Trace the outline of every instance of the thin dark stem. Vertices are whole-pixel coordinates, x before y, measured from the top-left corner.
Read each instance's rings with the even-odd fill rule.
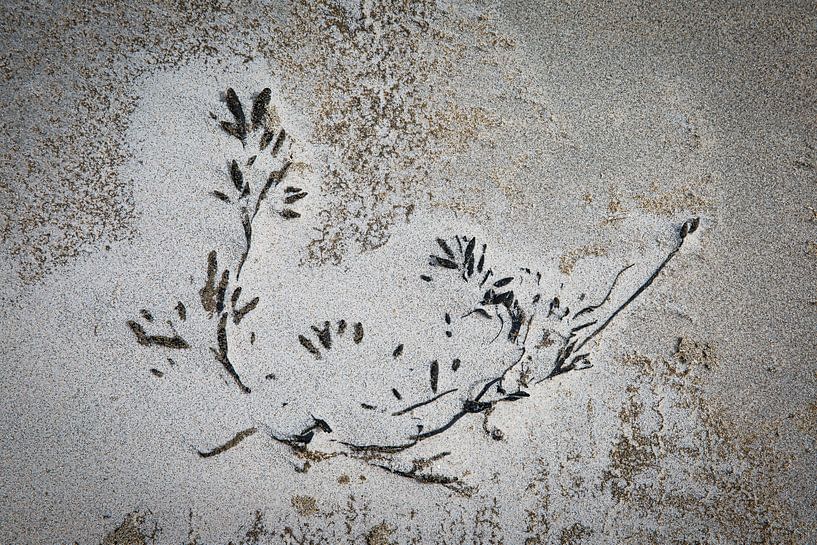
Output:
[[[420,407],[427,405],[436,401],[440,398],[446,395],[457,391],[457,388],[453,388],[437,395],[425,401],[417,403],[399,411],[392,413],[392,416],[400,416]]]
[[[240,442],[256,433],[258,429],[255,427],[251,427],[237,433],[229,440],[227,442],[208,451],[197,450],[198,455],[203,458],[207,458],[218,455],[238,445]]]

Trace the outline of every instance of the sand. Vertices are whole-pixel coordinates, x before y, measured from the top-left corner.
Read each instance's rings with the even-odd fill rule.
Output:
[[[808,3],[637,6],[625,3],[409,3],[399,6],[334,2],[104,5],[66,2],[41,9],[10,3],[3,9],[3,180],[0,184],[2,374],[0,541],[11,543],[810,543],[817,539],[815,474],[817,277],[817,161],[814,105],[817,11]],[[247,131],[234,112],[240,100]]]

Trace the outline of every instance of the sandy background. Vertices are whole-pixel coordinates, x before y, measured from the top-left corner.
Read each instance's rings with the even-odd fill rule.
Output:
[[[2,235],[0,429],[0,543],[35,543],[814,543],[817,538],[817,351],[814,340],[817,323],[817,10],[812,3],[672,3],[407,2],[403,5],[322,1],[293,3],[213,2],[150,3],[6,2],[2,5],[0,231]],[[455,295],[430,297],[423,275],[436,237],[466,234],[487,242],[497,267],[541,269],[546,284],[596,300],[625,262],[648,272],[673,245],[680,224],[698,216],[702,224],[653,284],[591,346],[592,369],[570,372],[530,388],[530,397],[464,418],[449,431],[386,460],[351,456],[332,439],[387,441],[410,435],[416,419],[395,426],[358,408],[364,397],[386,408],[392,386],[422,400],[413,366],[443,353],[441,315]],[[283,152],[294,161],[285,183],[306,190],[293,221],[281,218],[283,194],[273,195],[253,223],[254,243],[241,275],[244,301],[259,295],[258,308],[229,333],[231,358],[254,393],[243,395],[211,354],[215,327],[198,302],[210,250],[232,268],[243,250],[244,236],[236,211],[210,194],[230,190],[229,161],[249,152],[219,128],[230,86],[246,105],[266,86],[278,121],[290,135]],[[365,324],[366,340],[337,345],[319,364],[296,341],[314,325],[341,319]],[[171,335],[170,320],[192,348],[175,350],[138,345],[127,321],[138,320],[153,333]],[[296,452],[272,436],[298,432],[313,415],[333,423],[333,434],[319,433],[307,452]],[[503,357],[457,329],[451,347],[490,367]],[[376,465],[459,479],[453,488],[396,475]],[[252,426],[261,430],[216,457],[197,456]],[[465,364],[460,375],[440,374],[465,389],[477,379]],[[395,365],[390,353],[399,341],[407,346],[404,366]],[[189,313],[182,324],[174,307],[181,300]]]

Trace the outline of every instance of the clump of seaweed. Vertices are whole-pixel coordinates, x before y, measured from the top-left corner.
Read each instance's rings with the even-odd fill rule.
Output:
[[[253,224],[262,206],[285,179],[292,163],[291,150],[291,138],[282,127],[277,127],[270,108],[271,90],[267,87],[254,97],[248,120],[243,104],[234,89],[228,88],[225,95],[226,106],[232,117],[232,121],[219,121],[219,125],[226,134],[239,140],[245,150],[252,147],[253,153],[246,161],[230,160],[228,171],[229,183],[226,190],[211,190],[210,195],[219,201],[235,207],[237,219],[244,234],[244,246],[236,262],[220,270],[217,250],[211,250],[206,259],[205,282],[199,292],[200,303],[208,318],[215,323],[215,347],[210,348],[215,358],[242,392],[249,394],[251,390],[243,381],[229,357],[229,328],[238,326],[259,305],[260,297],[242,297],[241,273],[253,246]],[[175,331],[172,322],[168,321],[174,335],[149,335],[138,321],[131,320],[126,323],[140,345],[177,349],[191,348],[189,344]],[[281,203],[277,215],[286,220],[299,218],[301,214],[290,207],[309,194],[298,187],[288,186],[278,193]],[[276,168],[264,174],[262,185],[252,188],[250,173],[256,174],[261,154],[267,154],[279,164]],[[180,320],[185,322],[187,315],[187,306],[179,300],[175,308]],[[153,322],[152,314],[144,310],[140,313],[143,320]],[[154,376],[162,376],[161,371],[154,369]],[[211,113],[213,120],[218,118]]]
[[[240,431],[224,443],[209,450],[197,450],[199,457],[207,458],[224,453],[262,429],[273,440],[285,446],[306,462],[295,471],[307,472],[311,462],[341,456],[359,459],[377,468],[425,484],[439,485],[468,496],[474,490],[456,478],[427,471],[433,463],[447,456],[448,452],[426,459],[415,459],[409,467],[398,466],[392,457],[454,427],[458,421],[473,414],[483,417],[483,429],[493,440],[503,440],[503,431],[488,426],[488,418],[498,403],[525,400],[534,377],[531,352],[550,359],[547,374],[538,374],[538,383],[574,370],[591,368],[586,346],[626,307],[648,288],[679,250],[688,235],[696,231],[700,223],[696,217],[680,225],[674,247],[626,299],[611,297],[621,278],[633,265],[624,266],[613,278],[605,296],[595,304],[582,303],[576,312],[559,299],[560,289],[554,292],[541,285],[542,275],[525,267],[509,274],[497,274],[487,261],[487,245],[472,237],[459,235],[434,240],[435,252],[429,255],[428,270],[419,275],[427,289],[441,282],[463,282],[468,288],[467,312],[461,316],[449,308],[441,310],[439,317],[445,341],[463,333],[457,320],[474,319],[498,322],[498,333],[486,344],[509,343],[518,355],[510,364],[505,360],[496,376],[465,387],[445,387],[462,366],[464,354],[453,353],[445,359],[440,357],[422,362],[423,382],[428,381],[428,398],[390,412],[361,400],[361,409],[420,420],[415,411],[439,411],[442,405],[446,413],[435,415],[436,427],[428,429],[418,422],[415,431],[393,444],[357,444],[340,440],[329,440],[346,448],[345,452],[324,453],[309,447],[318,434],[334,434],[330,422],[315,416],[290,433],[277,433],[261,422]],[[214,358],[243,393],[252,393],[229,356],[230,328],[237,328],[258,306],[261,298],[248,296],[240,276],[254,246],[253,224],[262,206],[277,194],[281,206],[269,206],[283,221],[301,217],[294,207],[309,194],[300,187],[282,184],[292,163],[291,137],[276,122],[270,110],[271,90],[266,88],[256,95],[248,113],[234,89],[228,89],[224,98],[232,119],[218,122],[222,131],[240,142],[248,158],[228,162],[225,189],[212,190],[211,196],[233,209],[245,239],[241,252],[220,265],[218,250],[211,250],[206,258],[204,283],[198,293],[202,310],[215,329]],[[297,336],[298,344],[317,361],[325,360],[342,337],[363,349],[366,330],[362,322],[341,320],[317,322]],[[187,350],[190,346],[168,319],[171,333],[149,334],[140,321],[130,320],[127,324],[140,346]],[[413,350],[396,341],[396,347],[390,351],[393,363],[410,362]],[[252,182],[271,156],[278,166],[262,174],[260,184]],[[181,323],[187,320],[188,307],[180,300],[174,309]],[[152,312],[142,308],[139,319],[154,325]],[[404,399],[396,387],[389,385],[395,403]],[[150,371],[156,377],[165,376],[163,371],[152,367]],[[275,379],[275,373],[268,373],[265,380]],[[446,404],[436,403],[446,397]]]

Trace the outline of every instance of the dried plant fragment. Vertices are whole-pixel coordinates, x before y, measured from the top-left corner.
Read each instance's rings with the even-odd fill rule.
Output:
[[[230,176],[233,183],[235,187],[239,192],[243,191],[245,186],[244,181],[243,173],[240,168],[236,160],[233,160],[231,164],[230,171]]]
[[[460,267],[454,262],[448,259],[432,255],[431,254],[429,264],[432,266],[437,266],[455,270]]]
[[[234,311],[233,316],[233,323],[237,325],[242,321],[245,316],[255,309],[260,300],[260,298],[256,296],[248,303],[238,310]]]
[[[317,335],[318,339],[323,347],[326,349],[330,349],[332,345],[331,336],[330,325],[330,321],[325,321],[322,329],[312,325],[312,329]]]
[[[454,259],[454,254],[451,250],[446,241],[441,238],[437,238],[436,241],[441,248],[446,254],[450,259]]]
[[[229,203],[231,202],[228,196],[224,193],[220,191],[215,190],[211,192],[213,196],[224,202]]]
[[[434,360],[430,366],[430,385],[433,392],[437,394],[439,372],[439,368],[438,361]]]
[[[285,130],[282,128],[279,133],[273,145],[271,152],[273,156],[277,155],[281,148],[285,140],[286,134]]]
[[[204,287],[199,291],[204,310],[211,314],[216,310],[216,291],[215,280],[217,268],[217,262],[216,251],[212,250],[208,255],[207,264],[207,278]]]
[[[245,115],[240,101],[236,93],[232,88],[228,88],[226,94],[226,102],[229,110],[235,119],[234,129],[237,136],[242,142],[245,140],[247,131]]]
[[[238,445],[240,442],[256,433],[257,429],[255,427],[251,427],[235,434],[235,436],[225,443],[208,451],[197,451],[198,455],[203,458],[211,457],[222,453]]]
[[[176,349],[189,349],[189,344],[177,335],[172,337],[155,335],[148,335],[142,326],[136,322],[128,320],[127,324],[136,337],[138,344],[145,346],[151,346],[155,345],[167,348]]]
[[[253,103],[251,118],[252,124],[252,130],[261,125],[265,125],[267,114],[268,105],[269,105],[271,97],[271,90],[268,88],[264,88],[256,97]]]
[[[320,360],[321,356],[320,352],[310,340],[303,335],[299,335],[298,339],[301,345],[311,354],[317,359]]]
[[[287,204],[291,204],[307,196],[309,194],[306,192],[301,192],[299,193],[290,195],[286,197],[285,196],[284,203]]]
[[[223,312],[226,295],[226,291],[229,283],[229,270],[225,269],[222,273],[217,291],[216,300],[216,311],[219,313]]]
[[[226,330],[227,318],[227,313],[223,313],[220,318],[218,325],[217,332],[218,351],[211,348],[215,355],[217,361],[219,361],[234,381],[244,393],[251,393],[250,388],[246,387],[241,380],[237,372],[231,363],[228,356],[228,342]]]
[[[261,151],[265,150],[275,135],[275,132],[272,130],[265,130],[263,133],[259,143],[259,148]]]

